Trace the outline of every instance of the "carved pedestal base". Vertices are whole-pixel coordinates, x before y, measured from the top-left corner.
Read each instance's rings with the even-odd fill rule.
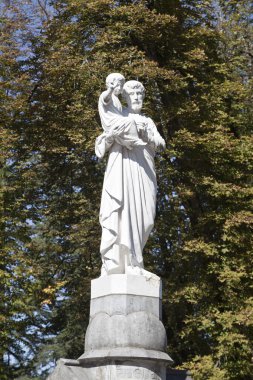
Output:
[[[57,368],[48,380],[70,380],[74,379],[105,380],[125,380],[129,379],[158,380],[166,380],[167,367],[172,364],[172,360],[165,351],[167,345],[165,329],[161,321],[161,283],[159,278],[125,274],[118,274],[98,278],[92,281],[91,292],[90,320],[85,339],[85,352],[76,362],[61,362],[58,366],[62,367],[61,378],[57,374]],[[65,369],[66,375],[62,374]]]
[[[90,378],[98,380],[110,380],[114,379],[121,380],[137,379],[154,380],[166,380],[166,371],[165,367],[161,368],[159,365],[151,364],[152,363],[146,364],[136,363],[129,361],[124,362],[116,361],[116,362],[103,366],[96,367],[95,370],[90,369]]]
[[[53,373],[49,376],[48,380],[115,380],[113,379],[121,380],[140,379],[145,380],[152,379],[161,380],[159,379],[174,380],[193,380],[187,371],[181,370],[167,369],[166,374],[164,372],[164,368],[155,367],[155,365],[151,366],[146,364],[142,366],[140,364],[135,365],[131,362],[118,362],[96,366],[95,365],[91,366],[82,367],[78,360],[72,360],[60,359],[57,364],[57,366]]]

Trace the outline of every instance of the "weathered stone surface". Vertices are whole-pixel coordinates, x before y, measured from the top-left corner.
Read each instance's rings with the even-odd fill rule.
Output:
[[[144,276],[124,274],[118,274],[100,278],[92,281],[92,290],[90,320],[86,333],[84,354],[76,361],[60,361],[52,375],[48,380],[110,380],[144,379],[167,380],[166,370],[167,366],[172,364],[172,359],[166,354],[166,332],[161,320],[161,286],[160,279],[153,278],[149,280]]]
[[[101,361],[104,357],[110,360],[131,359],[160,361],[164,366],[172,363],[171,359],[166,353],[167,342],[165,329],[161,321],[161,283],[160,279],[152,278],[148,280],[145,276],[124,274],[118,274],[98,278],[92,281],[90,322],[86,332],[85,343],[85,352],[79,359],[82,364]]]
[[[81,365],[94,364],[94,363],[98,364],[104,362],[104,361],[108,362],[114,360],[125,360],[130,359],[141,362],[146,361],[144,362],[150,361],[162,363],[164,365],[172,364],[172,361],[168,355],[164,352],[153,350],[146,350],[142,348],[132,348],[128,347],[124,348],[120,347],[121,348],[105,349],[101,349],[88,351],[83,354],[78,360]]]
[[[122,294],[144,296],[149,297],[162,298],[162,284],[160,280],[157,276],[149,278],[145,276],[128,274],[117,274],[109,276],[103,276],[98,278],[91,281],[91,299],[102,297],[107,295],[118,294]]]
[[[110,316],[107,314],[102,312],[95,315],[91,320],[87,329],[85,340],[85,351],[87,351],[104,348],[110,349],[120,347],[145,348],[143,349],[151,350],[166,351],[166,333],[162,322],[157,317],[147,312],[141,311],[125,315],[121,315],[117,314]]]
[[[116,362],[106,367],[106,371],[107,379],[113,379],[122,380],[129,379],[162,380],[166,380],[166,368],[154,363],[135,363],[131,361],[126,361],[124,362]],[[104,375],[101,379],[105,379]]]
[[[144,296],[121,294],[113,294],[101,297],[95,298],[91,300],[90,309],[90,314],[91,320],[97,313],[102,312],[106,313],[110,316],[117,314],[126,315],[136,312],[143,311],[150,311],[148,312],[161,320],[162,309],[161,300],[157,297]]]
[[[47,379],[48,380],[91,380],[91,379],[88,375],[86,369],[80,366],[78,361],[75,361],[76,363],[75,365],[70,365],[71,361],[70,361],[66,359],[60,359],[57,364],[56,368],[55,369],[52,373]],[[72,363],[73,364],[74,360]]]
[[[145,363],[145,361],[138,363],[129,360],[123,361],[111,361],[109,364],[101,363],[101,365],[84,367],[80,366],[78,361],[60,359],[57,364],[57,367],[49,377],[48,380],[109,380],[113,379],[118,380],[128,380],[132,379],[153,380],[193,380],[187,371],[170,369],[166,371],[165,368],[156,363]]]

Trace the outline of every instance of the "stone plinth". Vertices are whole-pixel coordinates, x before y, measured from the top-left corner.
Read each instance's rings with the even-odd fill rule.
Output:
[[[126,362],[123,368],[116,364],[112,365],[110,369],[107,365],[87,368],[81,367],[79,361],[60,359],[57,364],[57,366],[53,373],[49,376],[48,380],[94,380],[122,379],[122,375],[125,376],[124,379],[140,379],[144,380],[153,379],[159,379],[158,374],[150,372],[148,368],[140,367],[128,366]],[[189,373],[184,370],[180,370],[168,369],[166,375],[166,380],[193,380]]]
[[[113,275],[100,277],[91,281],[91,300],[99,298],[105,296],[115,294],[129,295],[133,295],[149,297],[153,297],[158,299],[162,299],[162,286],[160,278],[157,276],[151,277],[149,278],[142,275],[126,274],[115,274]]]
[[[167,367],[172,364],[172,360],[166,352],[167,341],[165,329],[161,321],[161,300],[162,292],[160,278],[128,274],[114,274],[116,275],[104,276],[92,281],[91,287],[90,321],[86,332],[84,353],[76,362],[61,361],[49,380],[67,379],[109,380],[144,379],[166,380]],[[56,377],[57,371],[61,373],[61,377]]]
[[[162,288],[161,283],[159,279],[152,279],[148,280],[146,277],[133,275],[117,274],[99,278],[91,281],[91,293],[90,316],[91,320],[97,313],[106,312],[109,316],[116,315],[128,315],[135,312],[148,312],[161,320],[161,310]]]

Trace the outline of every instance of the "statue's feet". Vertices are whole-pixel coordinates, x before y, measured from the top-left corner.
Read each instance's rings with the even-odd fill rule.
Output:
[[[147,278],[148,279],[160,280],[159,276],[140,267],[136,266],[127,266],[126,269],[126,274],[130,274],[143,276]]]
[[[115,274],[124,274],[124,267],[116,262],[112,260],[106,260],[104,264],[102,265],[101,270],[101,276],[99,277]]]
[[[148,280],[156,280],[156,281],[160,280],[159,276],[140,267],[136,266],[127,266],[125,271],[119,266],[110,266],[110,265],[106,267],[104,263],[101,268],[101,277],[110,275],[115,274],[129,274],[134,275],[143,276]]]

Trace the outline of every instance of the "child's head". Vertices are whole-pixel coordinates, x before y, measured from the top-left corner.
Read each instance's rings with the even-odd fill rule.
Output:
[[[116,95],[118,95],[122,93],[123,88],[125,81],[125,79],[123,75],[119,73],[112,73],[108,75],[106,79],[106,84],[107,88],[113,88],[113,93]]]

